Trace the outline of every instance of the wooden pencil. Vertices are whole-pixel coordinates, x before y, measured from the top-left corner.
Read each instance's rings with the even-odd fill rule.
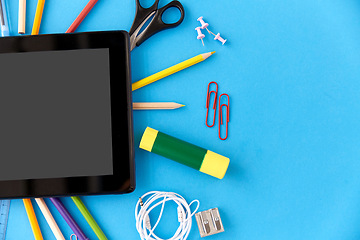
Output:
[[[26,16],[26,0],[19,0],[19,5],[18,28],[18,33],[21,34],[25,34],[25,30]]]
[[[43,11],[45,3],[45,0],[38,0],[35,16],[33,26],[31,35],[37,35],[39,34],[40,26],[42,18]]]
[[[138,103],[133,103],[133,110],[159,110],[176,109],[185,106],[185,105],[180,104],[173,102],[136,102]]]
[[[23,199],[23,202],[28,216],[29,220],[34,236],[35,240],[43,240],[43,236],[42,236],[38,222],[34,211],[33,206],[30,199]]]
[[[46,220],[50,227],[57,240],[65,240],[65,238],[61,232],[56,222],[46,204],[43,198],[35,198],[35,200],[37,203]]]
[[[84,19],[94,6],[97,2],[99,0],[90,0],[88,3],[80,13],[78,16],[71,25],[66,32],[67,33],[73,33]]]
[[[89,211],[84,204],[80,198],[81,197],[73,196],[71,198],[75,204],[78,208],[81,213],[92,229],[98,238],[100,240],[108,240],[107,238],[95,220],[92,216]]]
[[[132,84],[132,91],[136,90],[149,84],[166,77],[172,74],[182,70],[196,64],[205,60],[213,54],[216,52],[214,51],[215,52],[211,52],[200,54],[194,57],[184,61],[180,63],[161,71],[143,79],[136,82]]]

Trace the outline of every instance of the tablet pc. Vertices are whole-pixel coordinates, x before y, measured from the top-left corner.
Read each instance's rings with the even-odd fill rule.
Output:
[[[25,198],[59,196],[126,193],[135,190],[132,106],[129,40],[129,34],[124,31],[112,31],[110,32],[98,32],[29,36],[0,38],[0,198]]]

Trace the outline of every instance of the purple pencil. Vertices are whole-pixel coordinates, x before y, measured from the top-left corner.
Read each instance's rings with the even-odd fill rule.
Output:
[[[77,236],[79,240],[89,240],[77,224],[68,211],[63,204],[59,198],[50,198],[51,201],[57,209],[64,219],[68,224],[73,231]]]

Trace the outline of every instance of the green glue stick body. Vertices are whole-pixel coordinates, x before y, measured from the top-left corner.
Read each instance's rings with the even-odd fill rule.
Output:
[[[180,163],[215,177],[221,179],[223,178],[227,170],[230,160],[230,159],[206,149],[197,146],[179,139],[158,131],[149,127],[147,127],[142,137],[140,144],[140,148],[152,152]]]

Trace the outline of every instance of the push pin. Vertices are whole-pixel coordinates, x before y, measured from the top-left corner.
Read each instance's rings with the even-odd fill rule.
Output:
[[[215,34],[210,31],[207,27],[209,26],[209,24],[204,22],[203,17],[202,16],[198,18],[197,21],[201,21],[200,22],[202,26],[201,25],[201,29],[205,29],[204,28],[208,31],[209,34],[213,34],[215,37]]]
[[[219,33],[216,35],[215,36],[214,40],[218,40],[223,43],[221,44],[224,45],[224,44],[227,40],[222,38],[220,35],[220,33]]]
[[[196,27],[195,29],[198,33],[197,39],[201,39],[203,46],[204,46],[203,38],[206,36],[203,34],[202,35],[201,28],[202,27]]]

